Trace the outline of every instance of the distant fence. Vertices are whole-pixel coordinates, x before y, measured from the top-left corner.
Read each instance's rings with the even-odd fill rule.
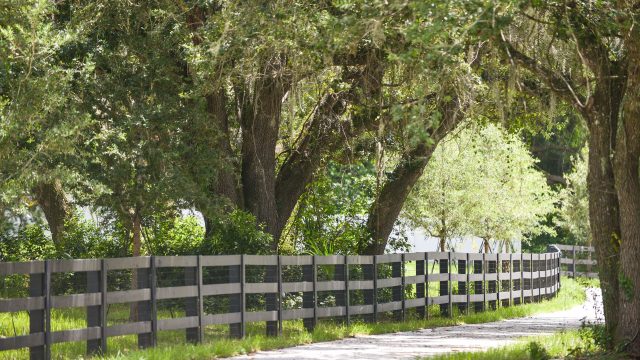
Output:
[[[598,277],[597,268],[597,261],[593,259],[595,252],[594,247],[588,246],[555,244],[555,246],[562,252],[561,265],[561,274],[572,277],[583,277],[596,278]]]
[[[203,341],[205,326],[228,324],[231,337],[245,336],[245,323],[265,321],[267,334],[277,336],[282,332],[282,321],[302,319],[306,328],[312,330],[319,318],[333,318],[348,323],[353,319],[376,322],[380,313],[403,321],[408,311],[420,318],[429,317],[429,310],[444,316],[451,316],[455,310],[464,313],[537,301],[554,296],[560,287],[560,253],[528,254],[491,254],[440,252],[422,252],[371,256],[264,256],[250,255],[149,257],[73,260],[56,260],[0,263],[0,278],[24,276],[27,289],[24,296],[0,298],[0,313],[27,311],[29,315],[29,334],[0,338],[0,350],[28,348],[32,359],[51,359],[51,346],[56,343],[86,341],[88,354],[103,353],[107,350],[107,337],[136,334],[139,348],[155,346],[159,331],[185,329],[186,341],[197,343]],[[82,308],[86,313],[86,328],[52,331],[52,309]],[[84,286],[73,293],[56,294],[52,289],[52,279],[60,274],[80,274]],[[125,304],[133,314],[127,323],[114,323],[108,319],[108,308],[114,304]],[[159,318],[158,306],[163,302],[178,301],[183,317]],[[251,297],[259,293],[264,301],[257,301]],[[122,272],[129,274],[122,282]]]

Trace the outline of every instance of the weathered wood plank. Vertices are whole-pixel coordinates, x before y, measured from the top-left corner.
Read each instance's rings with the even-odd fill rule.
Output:
[[[330,255],[328,256],[316,256],[316,260],[315,261],[316,265],[340,265],[344,264],[344,256],[342,255]]]
[[[110,337],[113,336],[130,335],[147,333],[151,332],[151,321],[141,321],[137,322],[108,326],[106,329],[106,335]]]
[[[321,318],[322,317],[328,317],[345,316],[346,314],[346,307],[344,306],[336,306],[334,307],[321,307],[317,308],[317,317]]]
[[[198,287],[195,285],[191,285],[187,286],[165,287],[156,287],[156,299],[159,300],[196,297],[198,296]]]
[[[0,312],[16,312],[21,311],[40,310],[44,309],[44,297],[28,297],[26,298],[4,299],[0,299]]]
[[[150,257],[129,257],[125,258],[115,258],[105,259],[105,266],[108,271],[113,270],[135,269],[148,268],[150,267]]]
[[[50,264],[52,273],[63,272],[77,272],[96,271],[100,270],[101,263],[100,259],[65,259],[61,260],[50,260]]]
[[[315,315],[314,314],[313,308],[302,308],[298,309],[295,309],[283,310],[282,313],[283,320],[293,320],[307,318],[311,318]]]
[[[373,289],[373,280],[350,280],[348,285],[350,290],[368,290]]]
[[[107,304],[125,303],[132,302],[147,301],[151,299],[151,293],[150,289],[135,289],[133,290],[128,290],[112,292],[108,292],[106,297],[107,299]]]
[[[341,291],[345,289],[345,283],[342,281],[320,281],[316,283],[316,291]]]
[[[246,312],[245,315],[245,321],[248,322],[252,322],[273,321],[277,321],[278,319],[278,312],[276,311],[258,311],[256,312]]]
[[[262,293],[271,293],[278,292],[278,284],[276,283],[247,283],[244,285],[244,289],[245,293],[249,294]]]
[[[373,313],[374,309],[373,305],[353,305],[349,307],[349,311],[350,315],[356,315],[369,314]]]
[[[199,321],[198,316],[190,316],[188,317],[174,318],[162,319],[158,319],[158,331],[169,330],[177,330],[198,327]]]
[[[402,279],[400,278],[386,278],[384,279],[378,279],[377,282],[377,287],[380,288],[385,288],[390,287],[401,286],[402,284]]]
[[[241,287],[240,283],[224,283],[222,284],[208,284],[202,286],[202,292],[203,296],[222,295],[235,294],[239,294],[241,291]]]
[[[362,265],[373,264],[373,256],[371,255],[351,255],[347,256],[347,263],[350,265]]]
[[[428,276],[428,280],[429,282],[442,281],[448,281],[449,279],[449,274],[447,273],[437,273],[433,274],[429,274]]]
[[[101,327],[89,327],[91,328],[78,329],[59,331],[52,332],[51,335],[52,343],[57,343],[70,342],[92,340],[99,339],[101,336]]]
[[[430,261],[437,260],[448,260],[449,256],[449,253],[447,252],[428,252],[428,258]]]
[[[311,265],[313,260],[311,255],[296,255],[288,256],[282,255],[281,258],[281,265],[286,266],[294,266]]]
[[[406,302],[406,308],[411,308],[425,306],[425,298],[416,298],[414,299],[407,299]]]
[[[409,253],[405,254],[405,261],[421,261],[425,259],[425,252],[417,252],[415,253]]]
[[[4,338],[0,338],[0,351],[17,349],[27,347],[33,347],[40,346],[44,345],[44,340],[45,338],[44,333],[33,333],[35,334],[24,335],[13,337]]]
[[[85,294],[78,294],[58,296],[51,296],[51,308],[68,308],[79,307],[94,306],[101,305],[102,300],[101,297],[101,293],[89,293]]]
[[[8,275],[31,274],[35,274],[44,273],[44,261],[33,261],[29,262],[0,262],[0,275]]]
[[[242,317],[240,312],[236,312],[234,313],[215,314],[209,315],[205,315],[203,318],[203,322],[205,325],[226,324],[233,324],[242,322]]]
[[[197,256],[154,256],[155,263],[157,268],[168,267],[197,267]]]
[[[396,262],[400,262],[402,259],[401,254],[385,254],[381,255],[377,255],[377,259],[376,260],[378,264],[382,264]]]
[[[378,312],[383,312],[401,310],[402,308],[402,302],[400,301],[391,301],[393,302],[382,303],[378,304],[377,308]]]
[[[428,303],[429,305],[444,304],[448,304],[449,300],[449,296],[447,295],[441,295],[443,296],[429,297],[428,299]]]
[[[241,255],[209,255],[207,256],[201,256],[201,262],[203,267],[210,267],[235,266],[240,265],[241,261]]]
[[[244,261],[245,266],[275,266],[278,264],[277,255],[245,255],[245,263]]]
[[[413,276],[409,276],[405,277],[405,284],[410,285],[408,284],[413,284],[424,283],[425,281],[425,275],[417,275]]]
[[[282,283],[282,286],[283,292],[287,293],[294,292],[306,292],[313,291],[313,282],[305,281],[301,281],[303,282],[288,282]]]

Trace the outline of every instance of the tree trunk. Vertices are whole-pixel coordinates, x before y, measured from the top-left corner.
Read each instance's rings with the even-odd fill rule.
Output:
[[[48,223],[54,245],[59,248],[63,239],[66,223],[70,214],[70,206],[66,199],[60,181],[54,180],[55,181],[40,183],[34,187],[34,192],[37,203],[42,210]]]
[[[640,264],[638,260],[640,256],[640,162],[640,60],[636,57],[640,55],[640,43],[637,53],[630,52],[630,60],[627,79],[627,86],[619,128],[614,161],[615,183],[619,203],[620,235],[619,306],[618,311],[620,315],[615,333],[616,343],[621,344],[628,344],[626,350],[633,356],[640,358]]]
[[[611,149],[613,149],[613,135],[611,131],[612,126],[606,126],[612,122],[607,116],[598,116],[599,119],[592,119],[588,122],[595,125],[590,127],[588,177],[589,207],[590,228],[599,268],[599,278],[603,294],[604,312],[607,328],[610,334],[614,334],[617,328],[619,311],[618,300],[619,243],[620,239],[620,231],[618,201],[614,184],[613,170],[611,160]]]
[[[440,237],[439,245],[439,249],[441,252],[445,252],[446,250],[446,238],[442,237]]]
[[[391,180],[385,183],[370,209],[368,217],[367,226],[372,240],[364,247],[361,253],[370,255],[383,254],[394,225],[411,190],[422,174],[435,147],[435,145],[422,144],[413,154],[406,156],[390,176]]]
[[[399,164],[390,176],[388,181],[384,185],[370,208],[367,223],[367,228],[371,237],[368,243],[360,249],[362,254],[383,254],[394,225],[411,190],[422,174],[438,143],[449,133],[456,128],[463,118],[463,110],[457,96],[453,95],[442,99],[450,99],[440,103],[438,107],[442,114],[442,121],[436,128],[431,130],[429,141],[424,141],[419,144],[407,154],[405,154]]]
[[[340,117],[344,114],[346,107],[345,95],[338,93],[331,93],[322,98],[310,122],[303,131],[305,134],[282,165],[276,179],[276,195],[278,211],[278,232],[282,232],[298,201],[304,192],[308,184],[312,182],[314,175],[327,151],[340,146],[343,133],[349,133],[342,128],[350,126],[347,121],[341,121]]]
[[[132,255],[135,257],[139,257],[141,254],[141,224],[140,215],[138,209],[134,209],[133,213],[131,214],[130,221],[131,230],[132,238]],[[135,302],[130,304],[130,321],[138,321],[139,317],[139,307],[137,302]],[[133,271],[132,269],[131,284],[131,289],[138,289],[138,272],[135,268]]]
[[[243,133],[242,152],[242,180],[245,208],[255,216],[258,222],[264,226],[264,230],[273,236],[272,250],[277,250],[278,242],[282,229],[279,225],[275,194],[275,171],[276,165],[275,150],[278,138],[281,114],[282,99],[290,86],[290,82],[285,74],[285,59],[281,57],[276,57],[267,62],[260,73],[264,75],[255,82],[253,91],[249,92],[239,88],[236,94],[241,105],[241,124]]]
[[[220,155],[223,159],[223,167],[220,171],[215,188],[215,193],[229,200],[232,206],[241,207],[241,198],[238,189],[238,184],[235,171],[236,167],[234,156],[230,141],[229,126],[227,111],[227,97],[224,89],[220,89],[207,97],[207,109],[220,135],[218,139],[216,148],[220,150]]]
[[[224,89],[219,89],[206,97],[207,103],[207,111],[212,122],[216,138],[214,147],[218,150],[222,165],[217,174],[217,177],[213,183],[209,185],[208,192],[212,195],[197,206],[202,213],[205,225],[205,238],[211,238],[213,231],[211,216],[214,216],[210,212],[216,207],[211,204],[212,201],[223,202],[223,208],[228,211],[238,208],[243,209],[242,195],[240,191],[237,173],[238,168],[230,141],[230,134],[227,107],[227,95]]]
[[[313,180],[314,175],[327,154],[343,148],[345,141],[358,137],[364,130],[373,128],[380,112],[380,99],[385,68],[384,59],[385,54],[377,49],[363,48],[354,59],[350,59],[349,66],[357,64],[360,68],[356,71],[344,71],[342,78],[343,82],[352,84],[348,91],[336,91],[324,96],[316,108],[308,125],[303,131],[303,135],[283,164],[278,172],[276,184],[276,198],[278,209],[278,226],[277,233],[281,233],[288,221],[299,199],[307,187]],[[348,104],[356,105],[361,110],[352,114],[351,119],[342,119],[343,114],[347,111]]]
[[[139,211],[136,209],[132,215],[132,255],[135,257],[141,256],[141,221]]]

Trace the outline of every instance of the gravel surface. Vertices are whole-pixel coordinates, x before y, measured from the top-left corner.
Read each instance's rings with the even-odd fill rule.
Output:
[[[584,304],[565,311],[541,314],[534,316],[481,324],[444,327],[407,332],[355,337],[332,342],[316,343],[273,351],[263,351],[233,358],[238,359],[367,359],[373,360],[390,359],[412,359],[419,357],[445,353],[469,351],[480,351],[513,343],[520,337],[550,334],[561,330],[578,328],[584,321],[595,322],[602,318],[602,303],[599,289],[587,289],[587,300]]]

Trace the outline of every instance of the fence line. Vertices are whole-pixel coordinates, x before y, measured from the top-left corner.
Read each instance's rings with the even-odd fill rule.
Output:
[[[561,271],[562,275],[570,276],[574,278],[577,277],[581,277],[598,278],[598,273],[594,270],[597,266],[597,261],[593,259],[593,254],[595,254],[595,248],[591,246],[568,245],[556,244],[552,246],[556,246],[563,254],[561,260]],[[578,267],[586,267],[585,271],[578,271]]]
[[[368,256],[295,256],[273,255],[161,256],[130,258],[63,260],[0,263],[0,277],[21,275],[29,277],[29,292],[27,297],[0,299],[0,312],[28,311],[30,327],[29,335],[0,338],[0,350],[28,348],[32,359],[51,359],[51,345],[63,342],[86,341],[88,354],[105,353],[107,349],[107,337],[137,334],[139,348],[156,346],[158,331],[185,329],[187,342],[203,342],[205,326],[225,324],[229,326],[231,336],[244,337],[247,322],[266,322],[267,335],[281,335],[283,321],[302,319],[306,328],[312,330],[320,318],[340,318],[348,324],[355,316],[374,323],[380,314],[387,313],[402,321],[411,308],[421,318],[429,317],[428,306],[438,305],[441,316],[452,316],[454,308],[467,315],[472,307],[476,312],[540,300],[556,295],[560,285],[560,253],[528,254],[491,254],[440,252],[422,252]],[[86,328],[51,332],[51,310],[66,308],[86,308]],[[86,273],[86,291],[81,293],[52,295],[52,273]],[[133,304],[131,322],[108,325],[107,312],[109,304]],[[182,299],[184,317],[158,319],[158,302]],[[137,286],[127,289],[109,289],[109,275],[119,271],[130,271]],[[164,269],[174,269],[184,280],[180,286],[159,286],[159,273]],[[255,294],[263,294],[264,310],[248,311],[247,300]],[[292,294],[302,295],[301,307],[285,308],[282,302]],[[223,275],[225,282],[205,282],[205,275],[214,270]],[[228,301],[213,303],[213,312],[206,312],[207,299],[224,296]],[[285,272],[300,276],[301,280],[287,281],[282,277]],[[334,302],[326,303],[320,295],[326,293],[334,294]],[[437,273],[428,271],[431,261],[437,268]],[[437,294],[430,293],[430,283],[437,286]]]

